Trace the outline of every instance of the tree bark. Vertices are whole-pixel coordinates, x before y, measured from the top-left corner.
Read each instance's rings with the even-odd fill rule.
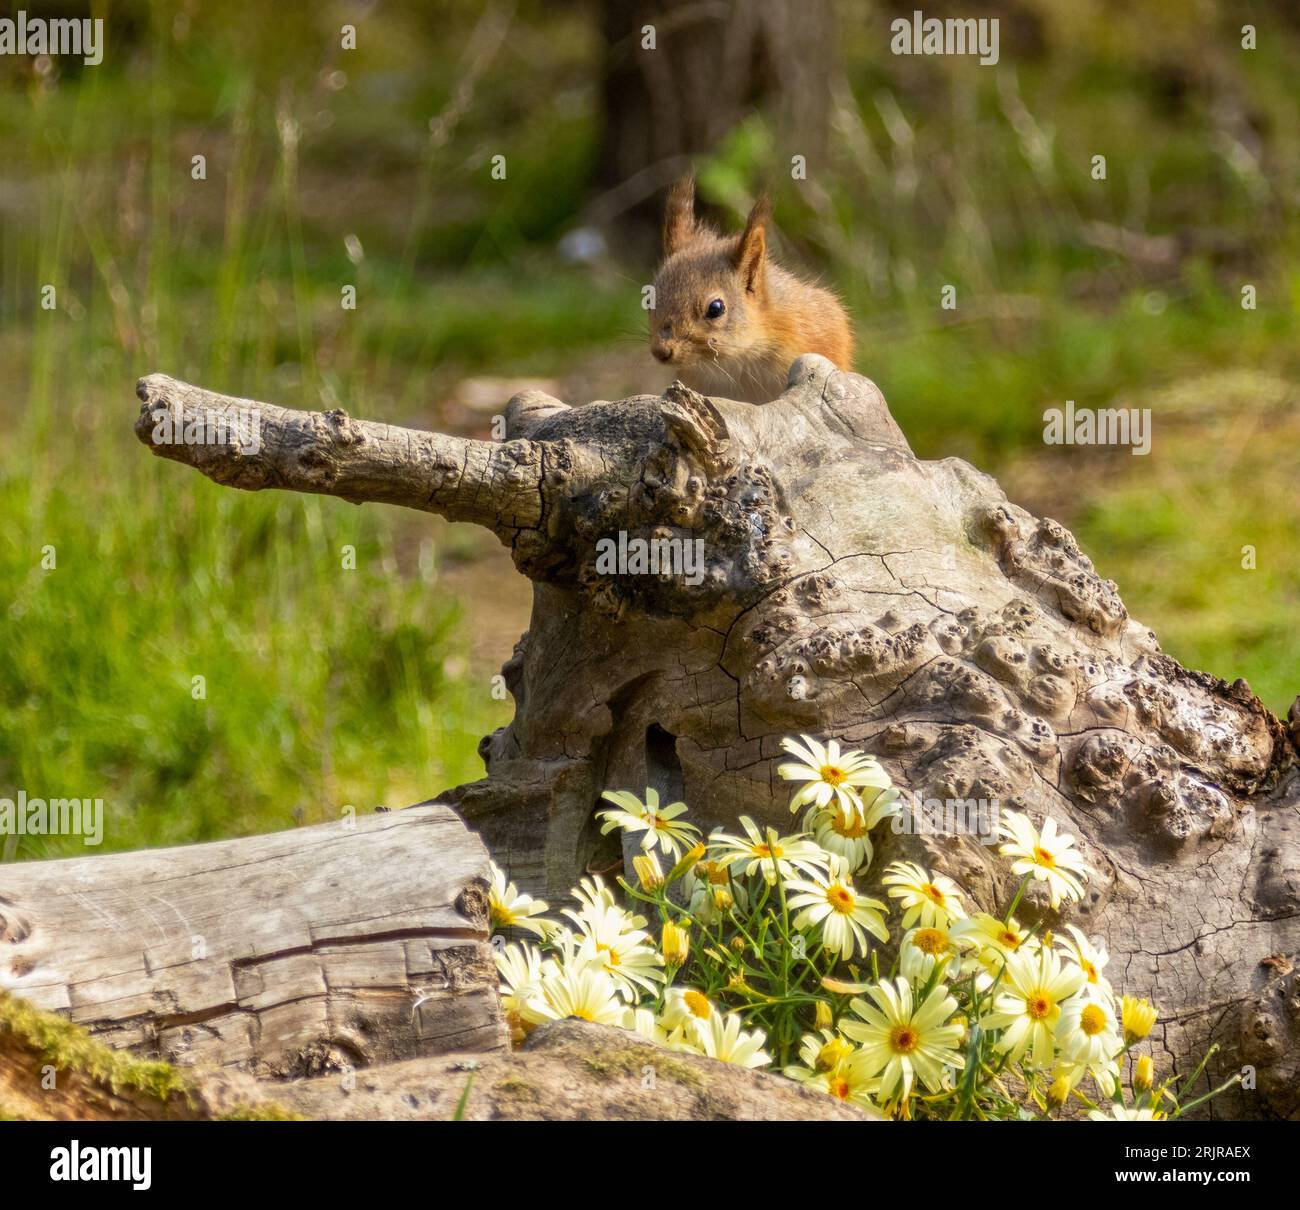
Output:
[[[289,1077],[433,1054],[504,1047],[507,1041],[488,941],[486,851],[451,810],[436,805],[279,833],[179,848],[0,866],[0,937],[5,943],[0,987],[89,1029],[99,1042],[149,1058],[187,1065],[236,1066],[262,1077]]]
[[[444,1056],[389,1065],[360,1074],[350,1095],[340,1096],[336,1079],[301,1080],[268,1091],[284,1106],[310,1119],[451,1121],[464,1095],[463,1121],[870,1121],[874,1115],[772,1072],[751,1070],[698,1055],[670,1051],[626,1030],[570,1019],[538,1026],[520,1050],[477,1056]]]
[[[275,486],[389,501],[487,525],[510,545],[517,567],[534,582],[533,620],[503,670],[517,706],[514,721],[481,744],[488,776],[445,795],[484,836],[499,862],[533,889],[561,895],[589,863],[617,861],[592,821],[602,787],[653,787],[689,803],[698,824],[732,823],[740,812],[789,826],[787,787],[775,774],[780,737],[802,730],[872,751],[913,798],[951,804],[977,800],[1052,818],[1076,837],[1093,872],[1088,897],[1062,915],[1108,945],[1114,982],[1161,1005],[1157,1067],[1185,1071],[1212,1040],[1222,1044],[1216,1075],[1250,1065],[1253,1085],[1211,1104],[1223,1116],[1300,1115],[1296,1041],[1300,1027],[1300,789],[1295,768],[1297,719],[1284,726],[1245,685],[1186,670],[1164,653],[1062,526],[1011,504],[994,481],[956,458],[924,463],[913,455],[874,384],[809,355],[792,366],[789,390],[763,407],[702,397],[686,389],[572,409],[537,392],[518,396],[507,407],[508,440],[498,447],[277,409],[262,452],[250,462],[230,446],[154,446],[235,487]],[[1004,910],[1013,890],[997,851],[970,835],[887,835],[871,872],[899,857],[917,857],[955,878],[982,909]],[[600,542],[618,537],[703,542],[702,576],[610,574]],[[259,409],[157,376],[141,382],[143,441],[159,408]],[[428,472],[429,450],[474,447],[460,466]],[[1032,887],[1021,913],[1062,923]]]
[[[865,1121],[874,1115],[778,1075],[666,1049],[628,1031],[570,1019],[537,1026],[521,1049],[434,1055],[374,1065],[341,1078],[336,1073],[286,1081],[260,1081],[234,1069],[187,1068],[183,1071],[134,1059],[98,1044],[78,1028],[0,993],[0,1120],[283,1120],[288,1119],[386,1121],[514,1120]]]

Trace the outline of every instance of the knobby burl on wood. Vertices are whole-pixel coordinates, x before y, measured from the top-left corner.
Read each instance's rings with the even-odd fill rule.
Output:
[[[783,817],[787,798],[775,772],[780,737],[802,730],[874,752],[898,783],[920,799],[983,800],[1053,818],[1076,836],[1093,872],[1089,898],[1071,909],[1076,923],[1106,941],[1127,987],[1164,1005],[1163,1043],[1172,1065],[1221,1041],[1220,1072],[1250,1063],[1256,1085],[1214,1103],[1216,1114],[1298,1113],[1300,819],[1294,706],[1288,726],[1268,711],[1246,685],[1183,669],[1126,610],[1114,583],[1101,578],[1065,527],[1014,506],[993,480],[959,459],[917,460],[871,381],[810,355],[794,362],[785,394],[758,407],[684,389],[573,408],[534,391],[509,401],[505,442],[478,441],[226,398],[158,375],[142,380],[139,435],[157,454],[193,465],[218,482],[249,489],[275,487],[404,505],[483,525],[498,535],[533,586],[532,622],[502,670],[517,707],[513,721],[481,743],[486,778],[445,793],[523,884],[561,895],[587,865],[612,862],[591,816],[604,787],[650,787],[688,802],[700,824]],[[982,908],[1004,907],[1011,891],[988,849],[972,836],[895,834],[880,846],[876,866],[912,856],[955,878]],[[628,539],[702,541],[703,575],[611,575],[600,553],[622,532]],[[257,411],[262,446],[153,444],[150,435],[161,412],[240,418]],[[1030,894],[1029,912],[1051,910]]]

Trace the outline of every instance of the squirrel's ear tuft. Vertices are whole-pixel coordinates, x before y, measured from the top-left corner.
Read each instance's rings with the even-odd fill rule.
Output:
[[[688,173],[676,181],[671,188],[666,204],[663,227],[663,251],[665,256],[671,255],[690,241],[695,232],[694,202],[695,198],[695,182],[693,174]]]
[[[763,193],[755,203],[749,214],[745,228],[739,239],[734,256],[734,264],[744,283],[746,290],[754,291],[761,286],[766,257],[766,243],[765,228],[771,217],[771,203],[767,195]]]

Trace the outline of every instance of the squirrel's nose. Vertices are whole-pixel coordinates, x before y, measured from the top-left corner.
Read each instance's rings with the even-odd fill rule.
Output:
[[[665,342],[661,341],[655,341],[651,347],[651,352],[656,359],[662,362],[666,363],[672,360],[673,354],[673,350],[671,346]]]

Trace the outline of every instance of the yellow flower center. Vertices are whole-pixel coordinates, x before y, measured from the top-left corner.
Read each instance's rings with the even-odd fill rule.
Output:
[[[947,935],[941,930],[933,928],[922,928],[913,936],[913,943],[916,948],[925,954],[933,956],[946,952],[948,945]]]
[[[706,1019],[712,1014],[712,1007],[706,997],[692,988],[683,994],[683,1000],[690,1012],[695,1016],[702,1019]]]
[[[839,786],[846,780],[847,776],[846,772],[838,767],[830,765],[826,765],[821,767],[819,771],[821,780],[827,784],[834,786]]]
[[[594,1015],[591,1010],[585,1007],[578,1007],[573,1010],[571,1016],[575,1018],[591,1022],[594,1020]]]
[[[1089,983],[1098,983],[1098,971],[1094,964],[1089,961],[1085,960],[1080,963]]]
[[[854,893],[844,886],[837,883],[827,888],[826,895],[827,901],[833,910],[842,914],[848,914],[852,912],[854,905]]]
[[[1050,869],[1055,867],[1056,861],[1054,854],[1044,848],[1041,845],[1034,848],[1034,858],[1037,864]]]
[[[866,834],[867,830],[865,822],[855,812],[851,817],[851,822],[845,823],[842,816],[837,811],[831,823],[831,830],[841,837],[852,839],[860,838]]]
[[[725,867],[716,862],[706,862],[701,865],[709,882],[714,885],[726,885],[729,881],[729,876]]]
[[[925,883],[920,886],[921,892],[936,904],[943,905],[945,901],[945,897],[943,891],[933,883]]]
[[[920,1041],[918,1032],[909,1024],[902,1024],[894,1027],[890,1035],[890,1045],[895,1052],[901,1054],[910,1054],[916,1050]]]
[[[1009,948],[1014,949],[1018,948],[1021,943],[1021,937],[1016,933],[1008,929],[1004,929],[999,935],[1000,941]]]
[[[1083,1008],[1080,1017],[1080,1027],[1084,1033],[1091,1037],[1099,1034],[1105,1029],[1107,1022],[1104,1010],[1096,1004],[1089,1004]]]
[[[830,1080],[828,1084],[828,1092],[833,1096],[843,1101],[849,1098],[851,1090],[848,1080],[842,1077],[837,1077]]]
[[[1042,990],[1033,992],[1025,998],[1026,1013],[1035,1020],[1043,1020],[1049,1017],[1055,1007],[1054,999]]]

